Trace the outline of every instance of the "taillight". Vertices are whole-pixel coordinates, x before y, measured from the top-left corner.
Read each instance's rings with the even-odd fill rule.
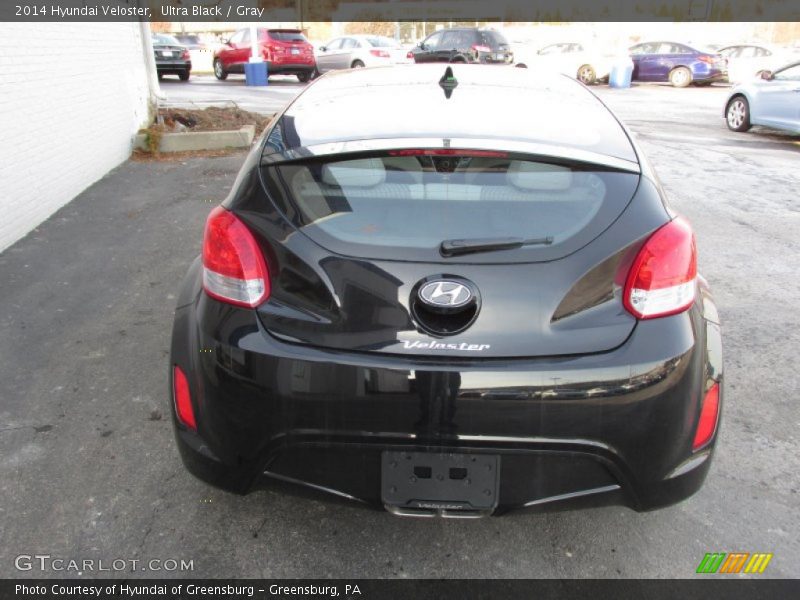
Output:
[[[389,52],[385,50],[375,49],[371,49],[370,52],[371,55],[378,57],[388,58],[390,56]]]
[[[181,58],[184,59],[190,59],[191,57],[189,50],[184,50],[182,53]]]
[[[719,409],[719,383],[715,383],[707,392],[704,399],[692,447],[694,451],[698,450],[710,442],[717,428]]]
[[[188,382],[186,376],[177,365],[173,367],[173,391],[176,413],[180,422],[193,430],[197,429],[196,422],[192,405]]]
[[[263,256],[253,236],[244,224],[232,213],[221,207],[217,207],[210,214],[206,222],[203,246],[203,283],[205,291],[213,298],[239,306],[254,307],[260,304],[268,298],[270,291],[269,273]]]
[[[623,302],[626,309],[638,319],[648,319],[676,314],[687,310],[694,302],[696,287],[696,247],[693,233],[688,222],[681,218],[676,218],[659,229],[646,241],[633,262],[627,277],[623,294]]]
[[[411,59],[415,58],[414,57],[414,55],[412,51],[408,51],[406,57],[406,58]]]
[[[697,57],[699,61],[709,64],[713,64],[717,61],[717,57],[709,55],[701,55]]]
[[[471,47],[474,51],[478,52],[482,52],[486,53],[491,52],[491,48],[487,46],[483,45],[472,45]]]

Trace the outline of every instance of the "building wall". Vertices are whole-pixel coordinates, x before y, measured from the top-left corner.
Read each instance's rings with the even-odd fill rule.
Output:
[[[133,135],[148,119],[148,79],[139,23],[0,23],[0,211],[0,252],[17,241],[83,190],[130,156]]]

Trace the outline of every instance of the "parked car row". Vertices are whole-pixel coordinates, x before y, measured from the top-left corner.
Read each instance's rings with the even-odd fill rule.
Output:
[[[458,27],[436,31],[407,51],[398,42],[385,36],[358,34],[340,36],[316,47],[309,42],[301,30],[258,28],[257,52],[267,63],[269,74],[295,74],[301,83],[330,70],[394,64],[439,62],[511,65],[564,73],[588,85],[608,80],[612,65],[620,59],[620,52],[575,40],[565,40],[532,50],[532,40],[515,39],[511,42],[500,32],[490,28]],[[671,41],[648,41],[631,46],[626,52],[633,65],[632,82],[666,82],[676,87],[701,86],[717,82],[741,83],[755,79],[766,71],[773,72],[800,56],[799,52],[758,43],[747,43],[724,46],[688,44]],[[191,66],[188,50],[203,45],[198,35],[185,34],[178,40],[166,34],[153,34],[159,75],[172,73],[188,79]],[[224,81],[230,73],[244,73],[244,66],[250,59],[253,47],[249,27],[237,31],[213,52],[213,69],[217,78]]]

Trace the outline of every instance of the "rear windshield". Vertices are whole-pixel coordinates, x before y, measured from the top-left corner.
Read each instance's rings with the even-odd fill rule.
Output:
[[[481,33],[482,39],[482,43],[494,47],[501,45],[508,45],[508,41],[506,39],[501,33],[493,31],[485,31]]]
[[[399,44],[392,39],[385,37],[370,37],[366,39],[370,45],[374,47],[395,47]]]
[[[271,38],[278,41],[295,42],[303,42],[307,41],[305,37],[302,32],[296,31],[274,30],[269,30],[269,34]]]
[[[165,34],[154,34],[152,37],[153,43],[157,44],[166,45],[180,45],[177,39],[172,36]]]
[[[612,222],[630,201],[638,181],[638,175],[585,167],[515,159],[506,156],[444,155],[413,155],[399,150],[395,155],[335,161],[318,160],[274,166],[266,169],[268,188],[288,218],[317,242],[339,253],[374,258],[398,256],[428,260],[436,258],[440,244],[445,240],[518,237],[523,239],[548,238],[547,250],[560,247],[573,238],[590,236],[582,242],[587,243]],[[522,252],[532,261],[540,258],[529,254],[538,250],[526,247]]]

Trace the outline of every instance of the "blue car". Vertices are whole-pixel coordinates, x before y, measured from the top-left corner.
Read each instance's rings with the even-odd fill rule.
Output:
[[[749,130],[752,125],[760,125],[800,134],[800,60],[785,66],[774,72],[765,71],[760,78],[736,86],[731,92],[726,100],[724,116],[728,127],[733,131],[742,132]]]
[[[727,61],[712,51],[702,51],[684,44],[669,42],[648,42],[635,45],[628,49],[634,64],[632,80],[646,82],[669,82],[675,87],[686,87],[692,83],[699,85],[707,85],[715,81],[725,81],[727,77]]]

